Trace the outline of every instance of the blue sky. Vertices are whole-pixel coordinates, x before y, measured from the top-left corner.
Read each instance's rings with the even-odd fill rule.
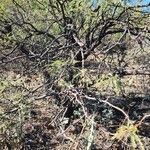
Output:
[[[150,0],[142,0],[143,5],[144,4],[146,4],[150,3]],[[130,0],[132,2],[136,0]]]
[[[141,0],[141,4],[145,5],[146,4],[150,3],[150,0]],[[135,3],[139,0],[129,0],[129,3],[132,4],[137,4]]]
[[[150,0],[142,0],[141,3],[143,5],[149,4],[150,2]],[[136,1],[138,0],[129,0],[131,5],[134,5],[132,6],[136,5]],[[150,12],[150,6],[142,9],[145,11]]]
[[[143,4],[146,4],[150,3],[150,0],[141,0]],[[136,1],[139,1],[137,0],[128,0],[129,2],[134,4]],[[97,1],[101,1],[99,0],[92,0],[90,1],[96,3]]]
[[[133,6],[136,5],[138,0],[127,0],[130,6],[131,5]],[[97,2],[100,2],[102,0],[91,0],[92,5],[95,9],[97,6]],[[141,4],[144,5],[149,4],[150,2],[150,0],[141,0]],[[145,10],[149,12],[150,12],[150,7],[148,8],[143,8],[144,12]]]

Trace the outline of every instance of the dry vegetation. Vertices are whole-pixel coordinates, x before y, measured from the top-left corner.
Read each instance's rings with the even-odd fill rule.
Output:
[[[103,8],[98,8],[95,12],[86,4],[84,0],[79,3],[75,0],[71,1],[58,1],[48,0],[27,2],[22,0],[23,6],[17,1],[7,0],[0,8],[0,15],[4,15],[0,20],[0,119],[0,150],[86,150],[149,150],[150,144],[150,49],[149,13],[146,13],[141,17],[143,13],[140,9],[143,5],[138,5],[137,8],[131,7],[126,7],[119,2],[108,2],[103,4]],[[12,30],[8,32],[8,25],[11,25]],[[82,11],[86,8],[87,12]],[[68,23],[69,18],[72,22]],[[76,24],[76,28],[72,27]]]
[[[99,62],[92,60],[92,55],[87,61],[89,67],[84,69],[83,74],[78,75],[76,76],[81,76],[79,83],[86,82],[87,84],[91,82],[91,80],[96,80],[95,84],[92,85],[91,88],[81,89],[79,91],[68,85],[62,85],[65,84],[61,79],[57,82],[62,86],[59,95],[60,102],[55,96],[45,95],[45,86],[43,85],[44,81],[43,75],[39,73],[28,75],[20,73],[13,68],[13,66],[6,71],[2,69],[1,72],[1,103],[0,107],[1,113],[1,147],[4,149],[24,149],[59,149],[57,150],[76,149],[130,149],[133,147],[140,149],[146,149],[148,150],[150,142],[149,137],[149,122],[148,118],[142,119],[144,116],[148,117],[149,105],[149,90],[150,75],[132,75],[123,77],[120,81],[122,85],[120,86],[115,83],[118,82],[117,78],[112,78],[105,67],[104,68],[100,67],[100,70],[92,68],[89,65],[101,65],[103,59],[101,54]],[[140,66],[141,62],[138,64],[138,57],[132,67]],[[97,79],[99,70],[102,74],[102,69],[105,72]],[[123,89],[125,96],[124,98],[120,95]],[[69,99],[71,100],[71,104],[65,104]],[[143,57],[143,52],[138,56],[139,58]],[[149,60],[148,54],[144,57]],[[142,66],[146,65],[148,64],[143,62]],[[94,95],[101,98],[93,98]],[[114,103],[111,108],[110,103]],[[93,92],[89,91],[93,88]],[[127,116],[124,116],[125,111]]]

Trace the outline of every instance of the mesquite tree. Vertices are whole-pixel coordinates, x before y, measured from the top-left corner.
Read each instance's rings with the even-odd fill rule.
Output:
[[[75,71],[70,66],[74,66],[78,68],[82,67],[82,70],[85,66],[85,61],[93,54],[96,58],[103,54],[103,61],[109,58],[108,66],[113,75],[118,75],[120,78],[126,75],[139,74],[144,74],[149,75],[148,71],[137,70],[139,71],[125,70],[128,65],[128,61],[126,58],[126,54],[130,52],[131,49],[137,51],[147,49],[150,41],[149,34],[150,33],[149,26],[150,14],[147,12],[143,12],[143,8],[147,8],[150,4],[142,5],[138,2],[136,6],[129,6],[123,1],[111,1],[107,0],[102,2],[98,1],[96,7],[88,0],[41,0],[39,1],[35,0],[31,1],[19,0],[8,0],[1,3],[0,12],[0,40],[1,60],[0,64],[4,66],[12,62],[19,60],[22,62],[22,65],[28,72],[37,68],[43,71],[45,76],[47,73],[47,66],[53,66],[53,70],[57,68],[56,64],[61,66],[62,62],[67,62],[66,68],[68,76],[66,80],[73,81]],[[56,70],[54,77],[58,73]]]

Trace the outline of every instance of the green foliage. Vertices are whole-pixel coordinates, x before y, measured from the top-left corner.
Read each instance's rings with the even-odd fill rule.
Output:
[[[52,73],[56,74],[61,72],[63,68],[63,66],[67,63],[62,60],[57,60],[55,61],[49,65],[49,71]]]
[[[77,82],[77,83],[79,86],[88,88],[90,84],[91,86],[94,80],[94,76],[93,78],[89,73],[87,69],[79,69],[75,75],[74,74],[73,81],[71,82],[75,83],[73,82]]]
[[[103,91],[107,91],[107,89],[109,89],[113,90],[116,94],[116,95],[120,95],[122,87],[122,84],[120,78],[116,75],[117,76],[107,75],[103,74],[105,75],[101,75],[101,77],[97,79],[96,83],[92,86],[98,90]]]
[[[26,117],[29,116],[29,105],[25,97],[24,96],[24,91],[21,87],[22,83],[22,79],[12,80],[14,79],[10,79],[6,80],[6,79],[0,81],[0,97],[2,101],[1,103],[0,110],[0,129],[1,141],[2,143],[5,142],[5,137],[8,136],[9,138],[9,142],[10,140],[12,145],[14,145],[16,143],[20,142],[22,137],[22,127]]]
[[[0,3],[0,17],[5,18],[3,17],[7,17],[9,5],[10,7],[12,5],[12,1],[11,0],[7,0],[3,1],[1,0]]]
[[[127,142],[128,138],[130,140],[130,144],[132,145],[130,145],[133,150],[137,149],[135,148],[141,148],[139,149],[143,150],[145,149],[138,134],[138,129],[135,123],[134,125],[133,122],[129,122],[129,123],[126,124],[128,125],[121,125],[118,129],[117,131],[112,138],[112,140],[117,139],[117,140]]]

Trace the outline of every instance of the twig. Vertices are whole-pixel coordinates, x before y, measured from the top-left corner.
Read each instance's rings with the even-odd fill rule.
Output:
[[[150,117],[150,114],[143,116],[139,123],[138,122],[137,126],[140,126],[145,119],[149,117]]]
[[[98,98],[99,102],[101,102],[105,103],[114,108],[118,110],[124,114],[125,118],[129,121],[130,121],[129,116],[128,117],[127,113],[124,112],[126,111],[124,111],[120,108],[116,106],[115,106],[107,101],[109,99],[105,100],[101,100],[99,99]],[[92,97],[90,97],[86,95],[85,98],[92,100],[98,100],[96,98]]]

